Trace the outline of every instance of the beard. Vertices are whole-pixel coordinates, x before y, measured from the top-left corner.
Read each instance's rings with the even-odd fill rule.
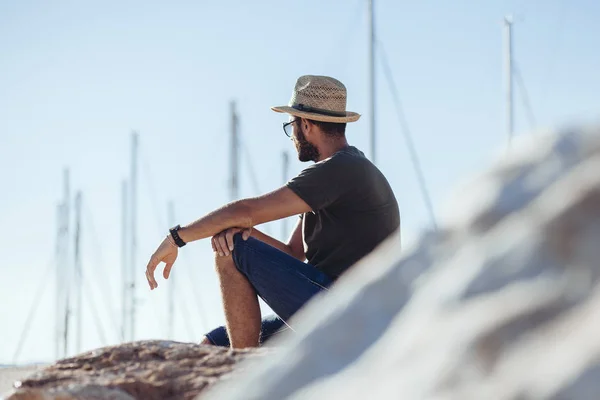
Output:
[[[294,138],[294,143],[297,150],[299,160],[302,162],[313,161],[317,161],[320,155],[317,147],[307,141],[303,131],[300,123],[297,124],[298,131]]]

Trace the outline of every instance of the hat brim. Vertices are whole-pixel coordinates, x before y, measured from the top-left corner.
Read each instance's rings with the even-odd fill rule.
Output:
[[[289,106],[280,106],[276,107],[270,107],[273,111],[281,113],[286,113],[298,117],[322,122],[343,123],[355,122],[359,119],[361,115],[357,113],[353,112],[345,112],[345,116],[330,116],[311,112],[301,111],[296,109]]]

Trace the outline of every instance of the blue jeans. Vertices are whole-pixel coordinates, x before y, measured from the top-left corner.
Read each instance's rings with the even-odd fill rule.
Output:
[[[260,339],[261,344],[278,333],[285,331],[288,327],[285,322],[311,298],[318,293],[328,288],[334,282],[331,278],[311,265],[303,262],[269,245],[251,237],[244,241],[239,233],[234,236],[234,249],[232,253],[233,260],[238,270],[246,277],[257,293],[276,314],[276,315],[263,318]],[[230,346],[229,339],[225,327],[221,326],[205,334],[212,344],[220,346]]]

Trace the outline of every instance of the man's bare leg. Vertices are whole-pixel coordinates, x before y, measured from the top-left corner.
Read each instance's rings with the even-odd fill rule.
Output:
[[[224,308],[227,330],[232,348],[258,347],[259,343],[259,339],[261,327],[261,314],[257,296],[254,289],[243,274],[238,271],[231,256],[225,256],[223,257],[216,255],[216,268],[220,283],[222,297]]]

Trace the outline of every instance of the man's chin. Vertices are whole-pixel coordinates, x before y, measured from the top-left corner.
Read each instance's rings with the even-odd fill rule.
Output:
[[[304,162],[306,162],[315,161],[314,157],[315,156],[311,154],[307,154],[300,152],[299,151],[298,156],[299,161]]]
[[[312,151],[312,148],[308,147],[309,148],[299,147],[301,148],[296,147],[297,152],[299,161],[304,162],[316,161],[318,158],[318,152],[316,151]]]

